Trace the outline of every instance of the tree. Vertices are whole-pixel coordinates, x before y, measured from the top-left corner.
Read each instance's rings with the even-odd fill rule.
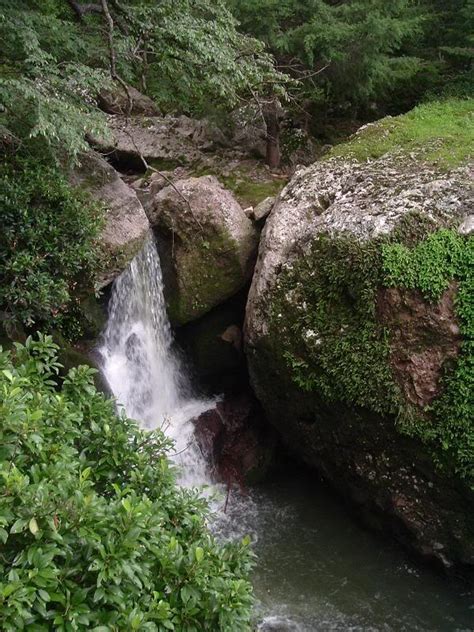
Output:
[[[431,66],[432,71],[428,88],[438,91],[450,91],[456,94],[472,96],[474,85],[473,71],[474,67],[474,34],[472,26],[474,22],[474,0],[424,0],[425,11],[427,16],[423,36],[418,44],[420,54]]]
[[[8,0],[0,0],[0,36],[2,40],[4,63],[0,70],[0,124],[29,150],[50,148],[55,158],[75,155],[87,147],[86,134],[101,131],[105,122],[96,106],[97,91],[115,81],[126,91],[126,84],[141,86],[165,110],[177,109],[195,114],[202,113],[210,103],[228,109],[285,78],[275,71],[272,57],[265,52],[261,42],[237,32],[235,19],[220,0],[163,0],[158,3],[152,0],[103,0],[93,3],[64,0],[19,0],[13,4]]]
[[[316,107],[319,112],[336,111],[354,113],[386,95],[401,83],[410,79],[420,70],[420,61],[416,56],[404,54],[404,43],[420,34],[423,17],[417,5],[411,0],[345,0],[341,1],[327,0],[228,0],[228,4],[246,32],[263,40],[277,58],[280,70],[290,73],[300,81],[300,89],[295,95],[297,109]]]

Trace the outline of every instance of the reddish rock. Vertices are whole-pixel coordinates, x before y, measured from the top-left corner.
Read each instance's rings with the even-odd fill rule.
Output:
[[[238,485],[242,490],[246,482],[256,478],[267,468],[270,463],[275,443],[274,431],[264,423],[259,405],[254,397],[247,393],[241,395],[228,397],[217,403],[215,408],[205,412],[195,420],[196,436],[200,449],[213,468],[213,474],[216,480],[231,485]]]
[[[409,401],[422,409],[431,403],[440,392],[440,382],[445,364],[458,356],[461,338],[454,307],[456,287],[454,283],[449,289],[445,291],[437,303],[426,300],[420,292],[395,288],[381,289],[378,296],[378,311],[381,322],[389,328],[391,333],[391,362],[393,373]]]

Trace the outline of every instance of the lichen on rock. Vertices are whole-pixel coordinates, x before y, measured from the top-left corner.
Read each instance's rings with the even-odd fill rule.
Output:
[[[146,214],[136,194],[121,178],[114,168],[95,152],[91,152],[83,155],[79,164],[70,175],[71,184],[87,191],[93,199],[99,202],[103,206],[105,214],[105,224],[100,237],[103,253],[103,265],[97,276],[96,287],[102,288],[113,280],[128,264],[139,251],[143,244],[150,227]]]
[[[267,413],[292,451],[320,471],[344,494],[357,503],[368,521],[381,521],[404,543],[445,566],[474,567],[474,525],[472,521],[474,470],[472,411],[474,407],[469,391],[468,358],[472,356],[472,326],[467,315],[467,294],[472,291],[472,238],[456,232],[472,208],[467,165],[449,171],[422,160],[401,160],[399,153],[363,163],[351,157],[334,157],[297,172],[280,196],[266,224],[247,307],[245,334],[251,381]]]

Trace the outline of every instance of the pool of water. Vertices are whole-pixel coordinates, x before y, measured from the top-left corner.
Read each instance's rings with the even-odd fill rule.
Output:
[[[263,632],[360,631],[454,631],[465,632],[474,630],[474,594],[424,567],[416,564],[399,548],[380,536],[367,531],[358,525],[335,495],[309,473],[299,473],[290,477],[279,476],[271,482],[253,489],[245,499],[230,501],[227,514],[228,526],[235,536],[251,533],[258,558],[253,580],[258,601],[260,628]]]

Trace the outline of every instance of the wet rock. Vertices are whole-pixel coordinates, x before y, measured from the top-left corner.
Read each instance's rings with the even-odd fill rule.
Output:
[[[93,199],[100,203],[105,208],[105,224],[100,237],[106,256],[106,265],[96,282],[97,287],[103,287],[112,281],[126,266],[133,258],[141,248],[150,227],[146,214],[136,194],[121,178],[114,168],[96,153],[91,152],[81,157],[81,161],[69,177],[72,184],[89,192]]]
[[[246,296],[245,289],[235,297],[216,307],[199,319],[179,328],[176,332],[177,341],[185,351],[192,365],[195,374],[199,381],[209,389],[211,393],[233,392],[248,382],[245,358],[242,346],[242,330]]]
[[[438,303],[428,303],[419,292],[403,290],[396,288],[384,288],[380,290],[377,300],[380,321],[392,331],[390,346],[391,352],[390,362],[395,376],[405,394],[407,400],[422,410],[432,402],[441,391],[440,382],[446,362],[457,358],[461,342],[461,336],[454,305],[457,287],[454,283],[449,290],[445,291]]]
[[[157,235],[163,266],[167,302],[171,323],[180,325],[198,318],[239,291],[250,278],[253,268],[258,240],[257,232],[231,193],[222,187],[213,175],[176,181],[174,185],[163,188],[154,198],[152,204],[148,205],[148,217]]]
[[[202,414],[195,421],[195,435],[203,455],[212,466],[214,478],[218,481],[244,488],[246,484],[259,480],[270,466],[275,446],[275,436],[273,430],[265,424],[259,404],[249,392],[228,397],[217,403],[216,407]]]

